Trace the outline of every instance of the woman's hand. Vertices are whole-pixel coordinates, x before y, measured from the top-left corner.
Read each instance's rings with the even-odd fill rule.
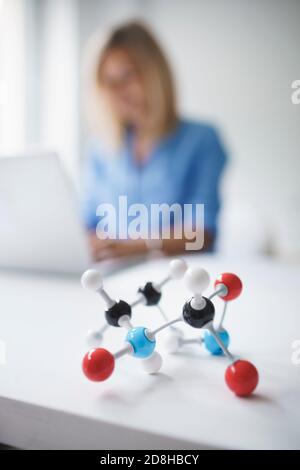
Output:
[[[103,240],[99,239],[94,232],[89,234],[89,244],[92,256],[95,261],[100,261],[108,259],[117,258],[122,258],[146,255],[148,251],[147,243],[143,239],[135,240],[109,240],[111,239]]]

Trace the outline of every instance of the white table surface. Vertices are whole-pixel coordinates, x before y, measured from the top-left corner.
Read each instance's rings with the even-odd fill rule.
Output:
[[[200,264],[210,272],[212,279],[220,272],[229,271],[238,273],[244,281],[245,288],[243,294],[229,306],[225,325],[231,333],[231,352],[253,362],[259,370],[260,382],[255,394],[249,398],[237,398],[226,387],[223,376],[228,363],[224,357],[211,357],[201,347],[189,346],[176,355],[167,355],[163,348],[164,332],[158,337],[157,349],[163,353],[164,361],[160,374],[148,376],[142,370],[138,359],[126,355],[118,361],[113,376],[105,383],[91,383],[83,375],[81,369],[82,357],[86,351],[85,334],[88,329],[102,324],[104,306],[100,297],[82,289],[79,282],[73,279],[51,278],[0,272],[0,340],[6,343],[6,364],[0,366],[0,442],[24,448],[42,449],[51,448],[111,449],[160,448],[265,448],[300,448],[300,366],[291,364],[292,342],[300,337],[300,268],[262,259],[241,260],[208,256],[187,257],[190,265]],[[165,276],[168,260],[159,260],[113,275],[107,279],[106,286],[112,295],[130,301],[135,298],[136,289],[147,280],[157,281]],[[179,315],[184,302],[191,296],[179,280],[165,286],[163,293],[162,304],[171,318]],[[140,306],[133,311],[133,325],[157,326],[163,322],[156,308]],[[113,328],[106,336],[104,346],[114,352],[123,345],[124,330]],[[184,329],[189,336],[195,336],[200,332],[185,325]],[[221,314],[221,300],[216,300],[217,315]],[[213,292],[211,285],[206,294]]]

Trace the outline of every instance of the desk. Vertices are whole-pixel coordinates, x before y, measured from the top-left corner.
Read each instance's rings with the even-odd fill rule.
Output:
[[[188,263],[193,266],[200,264],[209,271],[213,279],[220,271],[236,271],[244,281],[245,287],[243,294],[229,306],[225,325],[231,333],[231,351],[253,362],[260,372],[260,382],[255,395],[246,399],[237,398],[226,388],[223,377],[227,363],[224,357],[209,357],[201,347],[190,346],[174,356],[163,352],[164,332],[158,338],[158,348],[163,354],[164,362],[160,373],[153,376],[145,375],[137,358],[126,356],[118,361],[114,375],[105,383],[88,382],[81,372],[81,362],[86,349],[84,336],[87,330],[102,324],[103,306],[101,298],[82,289],[79,282],[73,279],[63,279],[0,273],[0,338],[6,345],[6,365],[0,365],[0,443],[28,449],[67,449],[206,448],[300,448],[300,365],[293,365],[291,360],[293,340],[300,339],[300,268],[277,263],[263,259],[239,260],[206,256],[188,256]],[[106,285],[112,295],[130,301],[134,299],[137,287],[147,280],[160,280],[167,270],[167,260],[157,260],[114,275],[107,279]],[[170,318],[178,315],[184,302],[190,295],[179,280],[165,286],[162,304]],[[155,308],[138,306],[133,315],[133,324],[153,327],[163,323],[159,313]],[[122,346],[124,333],[121,329],[111,329],[105,340],[105,346],[114,352]],[[197,331],[183,325],[189,336],[195,336]],[[221,302],[218,298],[214,304],[220,314]]]

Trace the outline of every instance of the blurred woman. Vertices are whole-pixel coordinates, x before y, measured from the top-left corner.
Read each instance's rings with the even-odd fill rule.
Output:
[[[178,204],[183,208],[185,204],[204,204],[205,224],[196,230],[204,230],[204,250],[212,249],[217,233],[217,218],[220,204],[219,199],[219,183],[226,159],[224,150],[216,131],[212,126],[199,122],[193,122],[179,117],[177,109],[173,78],[168,62],[159,44],[147,27],[138,22],[129,22],[113,30],[98,55],[94,74],[97,92],[93,104],[99,124],[99,136],[90,141],[88,148],[85,174],[83,211],[93,257],[98,260],[108,257],[120,257],[144,254],[155,248],[171,255],[185,251],[187,238],[183,232],[180,238],[173,236],[155,242],[141,238],[137,240],[119,238],[102,240],[97,235],[96,230],[99,219],[97,208],[100,203],[110,203],[117,209],[119,196],[127,196],[128,205],[142,203],[147,209],[153,204]]]

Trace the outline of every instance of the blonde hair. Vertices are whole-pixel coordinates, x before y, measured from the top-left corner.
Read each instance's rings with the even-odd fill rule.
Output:
[[[119,147],[123,139],[126,129],[123,123],[119,121],[108,101],[104,86],[101,81],[101,73],[104,60],[111,51],[118,49],[126,51],[136,66],[140,74],[148,102],[147,125],[147,134],[153,138],[159,138],[167,134],[175,127],[177,120],[175,89],[173,78],[170,67],[165,55],[157,41],[148,28],[141,21],[132,21],[115,28],[102,44],[99,54],[99,40],[97,40],[98,48],[96,45],[97,54],[92,60],[93,64],[89,74],[92,79],[88,84],[89,91],[88,96],[88,117],[94,131],[101,134],[110,147]],[[93,46],[95,56],[95,42]]]

